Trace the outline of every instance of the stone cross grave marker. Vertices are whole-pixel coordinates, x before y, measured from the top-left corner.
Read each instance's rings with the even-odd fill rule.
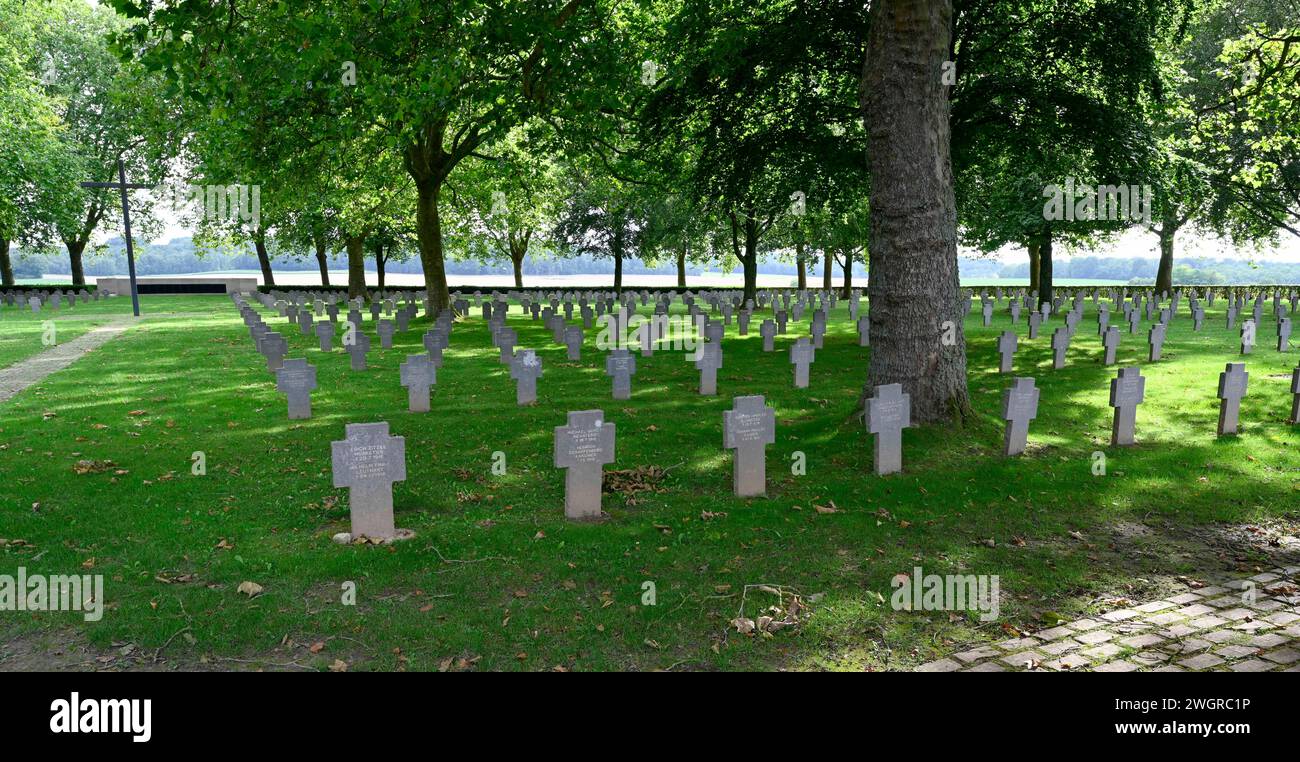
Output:
[[[874,470],[878,476],[900,471],[902,467],[902,429],[910,427],[910,395],[904,393],[901,384],[890,384],[876,387],[874,396],[867,402],[866,421],[868,432],[876,435],[874,446]]]
[[[306,359],[288,359],[276,371],[276,385],[278,390],[286,395],[288,407],[288,419],[311,419],[311,393],[317,386],[315,367],[307,364]]]
[[[1053,368],[1060,369],[1065,366],[1066,354],[1070,344],[1071,337],[1070,330],[1066,327],[1061,327],[1054,330],[1052,338],[1051,345],[1053,352]]]
[[[1300,366],[1293,370],[1290,390],[1293,395],[1293,403],[1290,421],[1293,424],[1300,424]]]
[[[600,518],[601,512],[602,466],[615,460],[616,428],[614,424],[605,422],[602,410],[568,412],[567,425],[554,428],[554,467],[566,469],[565,504],[565,518],[577,520]]]
[[[1241,354],[1245,355],[1251,353],[1256,342],[1256,327],[1257,323],[1252,319],[1248,319],[1242,322],[1240,331],[1241,339],[1240,350]]]
[[[694,362],[696,369],[700,370],[699,394],[706,396],[717,395],[717,372],[722,366],[722,355],[719,343],[706,341],[700,344],[697,349],[698,357]],[[692,358],[688,354],[688,360]]]
[[[319,347],[322,352],[332,352],[332,344],[335,328],[333,322],[322,321],[315,324],[314,330],[319,342]]]
[[[1249,374],[1245,371],[1245,363],[1227,363],[1219,378],[1218,396],[1221,401],[1217,432],[1219,436],[1238,433],[1239,423],[1240,400],[1247,395]]]
[[[371,341],[368,335],[361,330],[356,324],[352,324],[353,329],[348,335],[352,336],[350,341],[344,340],[344,349],[350,356],[350,368],[354,371],[363,371],[367,369],[367,354],[371,345]]]
[[[380,339],[382,349],[391,349],[393,336],[395,331],[395,327],[392,320],[386,318],[379,321],[376,329]]]
[[[1037,415],[1040,391],[1035,385],[1035,379],[1026,377],[1017,377],[1010,388],[1004,391],[1002,403],[1002,416],[1006,423],[1004,442],[1004,455],[1009,457],[1023,453],[1027,443],[1027,435],[1029,424]]]
[[[1029,332],[1028,338],[1032,340],[1037,339],[1040,327],[1043,319],[1041,313],[1037,311],[1033,311],[1030,315],[1028,320]]]
[[[430,412],[430,387],[436,383],[436,368],[427,354],[408,355],[407,360],[399,366],[400,384],[408,389],[408,408],[410,412]]]
[[[770,319],[764,319],[760,325],[759,333],[762,338],[762,349],[765,353],[774,351],[774,338],[776,334],[776,327],[774,322]]]
[[[258,343],[257,348],[265,357],[267,361],[267,370],[274,371],[281,367],[284,356],[287,352],[287,340],[277,332],[269,331],[262,336]]]
[[[815,361],[815,346],[806,338],[800,337],[790,349],[790,361],[794,367],[794,388],[807,388],[809,384],[809,365]]]
[[[442,364],[443,354],[443,350],[449,345],[449,337],[446,331],[440,329],[436,327],[426,332],[423,337],[423,342],[435,368],[440,368]]]
[[[1011,373],[1013,358],[1017,348],[1018,340],[1017,334],[1012,331],[1007,331],[1002,333],[998,341],[998,350],[1000,354],[1000,358],[999,373]]]
[[[392,483],[406,480],[405,449],[405,437],[390,437],[388,422],[362,424],[347,424],[345,440],[331,442],[332,455],[333,485],[337,488],[346,487],[350,489],[349,503],[353,539],[362,536],[377,540],[389,540],[396,536],[393,513]]]
[[[522,349],[514,354],[511,364],[510,376],[517,381],[517,405],[528,405],[536,402],[537,379],[542,375],[542,361],[532,349]]]
[[[614,349],[606,356],[606,375],[612,377],[613,390],[612,391],[613,399],[620,400],[630,399],[631,389],[631,376],[636,373],[636,358],[628,349]]]
[[[1109,405],[1114,408],[1114,414],[1111,445],[1132,445],[1135,440],[1136,407],[1144,401],[1145,383],[1146,379],[1142,376],[1139,368],[1135,366],[1121,368],[1117,377],[1111,380]]]
[[[515,329],[504,327],[495,333],[495,340],[499,349],[499,363],[509,365],[514,355],[514,347],[518,340],[518,335]]]
[[[1116,361],[1117,350],[1121,340],[1121,333],[1117,327],[1111,326],[1106,331],[1103,337],[1104,354],[1103,365],[1113,365]]]
[[[1288,351],[1292,329],[1292,322],[1290,317],[1281,317],[1278,322],[1277,327],[1277,351],[1282,352]]]
[[[859,346],[870,346],[870,317],[867,315],[858,318],[857,322],[857,326],[859,337]]]
[[[733,490],[736,496],[745,497],[763,495],[766,491],[765,466],[765,447],[775,442],[775,411],[766,405],[762,395],[734,397],[732,410],[724,412],[724,448],[735,450],[733,469]]]
[[[1155,362],[1161,359],[1163,343],[1166,335],[1166,325],[1163,323],[1155,323],[1149,330],[1149,362]]]
[[[571,361],[579,361],[581,358],[581,352],[583,340],[583,329],[579,326],[573,325],[565,328],[563,335],[563,343],[565,344],[567,352],[567,359]]]

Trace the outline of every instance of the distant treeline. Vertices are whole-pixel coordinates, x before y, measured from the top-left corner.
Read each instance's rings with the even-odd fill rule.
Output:
[[[258,271],[259,265],[251,247],[238,251],[211,251],[198,254],[189,238],[177,238],[165,244],[148,244],[136,249],[137,272],[142,275],[161,275],[230,270]],[[1300,263],[1188,257],[1175,261],[1174,283],[1217,284],[1260,284],[1300,282]],[[1154,283],[1157,263],[1154,257],[1120,258],[1084,256],[1060,259],[1054,263],[1055,278],[1108,279],[1142,286]],[[526,275],[553,276],[612,273],[612,261],[584,256],[526,259],[523,270]],[[62,250],[48,253],[15,251],[14,269],[18,278],[37,278],[45,274],[69,272],[67,256]],[[960,273],[963,278],[1028,279],[1029,262],[1001,263],[994,259],[960,258]],[[125,275],[128,269],[121,239],[113,239],[99,252],[87,256],[84,269],[89,276]],[[509,265],[468,260],[450,260],[445,267],[448,274],[477,275],[509,273]],[[317,271],[317,264],[313,256],[279,256],[272,261],[276,271]],[[623,262],[625,274],[674,274],[672,263],[651,267],[636,259]],[[760,264],[761,273],[795,276],[796,269],[793,263],[770,259]],[[423,273],[419,261],[415,258],[390,262],[386,266],[387,273]],[[337,255],[327,260],[330,270],[346,270],[346,258]],[[809,262],[809,279],[820,278],[820,259]],[[687,272],[698,275],[707,268],[691,264]],[[855,268],[855,276],[867,275],[860,266]]]

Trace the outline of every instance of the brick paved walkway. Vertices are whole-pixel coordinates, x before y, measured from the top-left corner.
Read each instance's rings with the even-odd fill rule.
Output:
[[[1080,619],[1014,639],[962,651],[918,667],[917,671],[933,672],[1074,671],[1120,672],[1141,671],[1173,671],[1300,672],[1300,566],[1279,568],[1244,579],[1222,580],[1164,599],[1108,612],[1092,619]]]

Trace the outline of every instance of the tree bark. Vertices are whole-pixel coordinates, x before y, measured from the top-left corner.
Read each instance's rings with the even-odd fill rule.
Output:
[[[366,290],[364,264],[364,238],[357,236],[347,236],[344,240],[348,261],[348,299],[363,297]]]
[[[386,259],[384,253],[382,242],[376,242],[375,247],[375,255],[377,278],[377,287],[381,292],[385,287],[385,283],[386,279],[385,272]]]
[[[449,306],[450,300],[444,266],[443,243],[441,235],[441,223],[438,205],[441,187],[441,179],[437,179],[417,184],[417,230],[422,266],[425,276],[426,287],[435,315]]]
[[[829,291],[832,287],[833,255],[831,249],[827,248],[824,253],[823,262],[823,290]]]
[[[315,244],[315,255],[318,262],[321,278],[322,286],[329,287],[330,285],[327,261],[327,248],[324,241],[317,241]]]
[[[686,286],[686,267],[687,247],[684,245],[677,250],[676,258],[677,280],[677,287],[684,289]]]
[[[1029,292],[1036,295],[1039,285],[1040,249],[1038,242],[1031,242],[1027,244],[1027,249],[1030,262],[1029,267]]]
[[[874,0],[863,75],[864,117],[868,133],[871,174],[869,250],[873,277],[869,279],[872,348],[865,396],[881,385],[899,383],[910,396],[912,422],[922,423],[964,418],[969,411],[963,319],[959,303],[956,214],[950,151],[949,103],[941,75],[943,64],[950,59],[952,0]]]
[[[6,238],[0,238],[0,285],[7,287],[11,287],[15,285],[15,279],[9,251],[10,245],[10,240]]]
[[[255,236],[254,241],[256,251],[263,278],[264,285],[269,286],[275,286],[270,260],[263,233]]]
[[[1049,230],[1040,237],[1039,252],[1039,283],[1037,304],[1041,307],[1042,303],[1052,304],[1053,298],[1053,263],[1052,259],[1053,247],[1052,232]]]
[[[69,255],[71,278],[74,286],[84,286],[85,282],[83,259],[83,254],[87,241],[85,240],[73,240],[64,242]]]
[[[621,294],[622,284],[622,269],[624,253],[624,241],[622,232],[620,230],[613,238],[611,245],[611,252],[614,262],[614,290],[616,294]]]
[[[1176,236],[1179,229],[1175,221],[1166,218],[1158,232],[1159,236],[1160,256],[1155,284],[1155,293],[1159,295],[1172,293],[1172,271]]]
[[[512,250],[511,257],[513,269],[515,288],[523,288],[522,264],[525,256],[525,251],[516,251]]]
[[[807,286],[807,266],[805,258],[805,243],[799,240],[796,244],[797,285],[798,290],[806,290]]]
[[[849,299],[852,286],[853,253],[851,249],[844,250],[844,259],[843,268],[844,281],[841,293],[843,299]]]

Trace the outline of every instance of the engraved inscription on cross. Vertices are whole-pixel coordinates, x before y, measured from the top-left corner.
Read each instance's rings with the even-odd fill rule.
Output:
[[[735,495],[742,497],[764,495],[766,490],[765,469],[765,447],[775,442],[775,411],[766,405],[763,395],[735,397],[732,410],[724,412],[724,448],[735,450],[733,469],[733,488]]]
[[[393,514],[392,483],[406,480],[405,449],[405,437],[390,437],[388,423],[347,424],[345,440],[331,442],[332,454],[333,484],[335,488],[350,487],[349,501],[353,539],[362,536],[379,540],[392,539],[396,534]]]
[[[615,460],[615,424],[604,422],[603,411],[599,410],[568,412],[567,425],[554,428],[554,467],[566,469],[565,514],[568,519],[595,519],[601,516],[601,500],[602,466]]]
[[[867,402],[866,421],[868,432],[876,435],[874,450],[874,469],[877,476],[901,471],[902,466],[902,429],[910,427],[910,395],[904,393],[901,383],[877,386],[874,396]]]

